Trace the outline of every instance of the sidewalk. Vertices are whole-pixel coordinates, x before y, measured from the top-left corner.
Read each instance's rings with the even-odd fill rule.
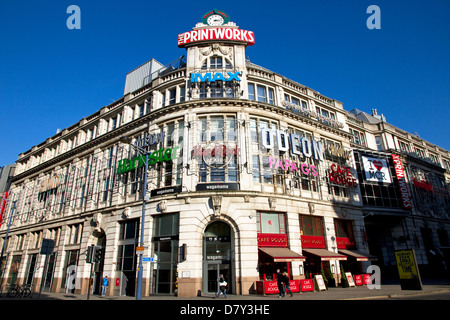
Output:
[[[268,300],[281,300],[285,301],[292,300],[358,300],[383,299],[401,296],[416,295],[420,295],[433,293],[450,292],[450,281],[437,281],[433,282],[424,282],[421,290],[402,290],[399,284],[382,284],[380,289],[369,289],[365,286],[361,286],[348,288],[330,288],[326,291],[314,292],[294,293],[293,297],[287,296],[281,299],[276,295],[263,295],[259,294],[245,295],[228,295],[227,301],[232,300],[246,301],[257,300],[261,301]],[[185,300],[195,301],[210,300],[215,300],[213,295],[207,295],[199,297],[191,297],[183,298],[170,295],[154,295],[147,297],[142,297],[142,300],[149,301],[156,300],[154,301],[176,300],[180,301]],[[87,300],[87,295],[59,293],[54,293],[42,292],[39,298],[39,300]],[[135,301],[136,297],[124,296],[107,296],[103,297],[91,294],[88,300],[96,301],[100,300]],[[4,292],[0,298],[0,301],[11,300],[38,300],[38,295],[38,293],[33,293],[32,298],[8,298]],[[219,300],[225,300],[222,295]]]

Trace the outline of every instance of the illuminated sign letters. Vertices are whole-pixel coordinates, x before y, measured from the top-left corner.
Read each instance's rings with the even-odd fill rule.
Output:
[[[220,27],[216,28],[206,28],[182,33],[178,35],[178,46],[183,47],[187,44],[193,43],[201,41],[220,40],[226,40],[243,42],[249,45],[253,45],[255,42],[255,36],[253,31],[243,30],[235,28],[225,27]]]
[[[291,154],[300,156],[304,156],[308,158],[312,157],[316,160],[323,161],[324,148],[321,141],[310,140],[309,138],[301,136],[297,134],[288,134],[281,130],[274,130],[267,128],[260,130],[260,149],[276,149],[281,152],[287,152],[290,150]]]
[[[233,80],[240,81],[242,80],[238,77],[242,75],[242,72],[237,72],[233,73],[231,72],[227,72],[228,76],[229,77],[225,77],[222,72],[217,72],[213,74],[211,73],[206,73],[203,75],[199,73],[191,73],[191,81],[192,83],[199,82],[207,82],[224,81],[228,82]]]
[[[180,146],[176,146],[172,148],[160,148],[159,150],[155,151],[148,155],[148,164],[150,165],[158,163],[172,160],[177,158],[176,152],[179,147]],[[141,155],[131,159],[131,160],[127,159],[123,159],[118,162],[117,174],[125,173],[133,170],[136,168],[136,164],[141,168],[145,163],[145,156]]]

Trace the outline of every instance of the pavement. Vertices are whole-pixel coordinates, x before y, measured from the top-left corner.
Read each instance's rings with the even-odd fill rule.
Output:
[[[281,299],[276,295],[264,295],[260,294],[242,295],[238,295],[228,294],[226,301],[240,301],[243,303],[247,301],[294,300],[363,300],[386,299],[400,297],[406,298],[421,295],[441,293],[447,293],[450,300],[450,280],[444,280],[422,281],[422,290],[402,290],[400,284],[395,283],[385,284],[381,284],[380,289],[370,289],[365,286],[361,286],[346,288],[329,288],[325,291],[294,293],[292,298],[288,295]],[[0,304],[4,301],[21,300],[21,301],[30,300],[64,300],[68,301],[87,300],[87,294],[53,293],[43,292],[41,294],[33,293],[31,298],[8,298],[4,292],[0,297]],[[206,295],[198,297],[178,297],[171,295],[150,295],[152,296],[142,297],[142,301],[186,301],[225,300],[223,294],[218,300],[212,295]],[[89,301],[96,301],[101,300],[108,301],[136,301],[136,297],[126,296],[102,296],[90,294]]]

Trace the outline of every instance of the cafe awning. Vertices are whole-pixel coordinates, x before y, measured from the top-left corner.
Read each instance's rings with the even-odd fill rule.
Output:
[[[304,247],[303,252],[305,253],[314,255],[320,257],[321,261],[340,260],[347,260],[347,256],[340,254],[324,249],[311,249],[309,248],[305,249]]]
[[[363,254],[359,252],[354,250],[340,249],[339,248],[339,253],[352,257],[356,259],[356,261],[364,261],[375,260],[378,259],[374,256]]]
[[[306,258],[291,250],[287,248],[259,248],[260,251],[269,256],[273,258],[274,262],[281,262],[300,261],[305,261]]]

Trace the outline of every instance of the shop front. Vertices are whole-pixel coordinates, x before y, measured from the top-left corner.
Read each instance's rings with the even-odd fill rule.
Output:
[[[307,279],[313,279],[315,275],[322,275],[325,281],[329,282],[329,286],[332,282],[336,283],[337,267],[336,261],[342,261],[347,260],[346,256],[326,249],[325,238],[323,228],[323,218],[314,216],[304,215],[300,215],[299,219],[300,225],[302,248],[302,253],[306,256],[305,267],[305,275]]]
[[[284,213],[258,212],[257,217],[258,235],[257,233],[258,249],[258,258],[259,280],[256,285],[257,293],[272,294],[279,294],[277,279],[277,270],[288,275],[291,292],[300,292],[300,287],[299,280],[292,280],[292,267],[291,262],[296,261],[305,261],[304,257],[288,248],[288,239],[286,231],[285,218]]]

